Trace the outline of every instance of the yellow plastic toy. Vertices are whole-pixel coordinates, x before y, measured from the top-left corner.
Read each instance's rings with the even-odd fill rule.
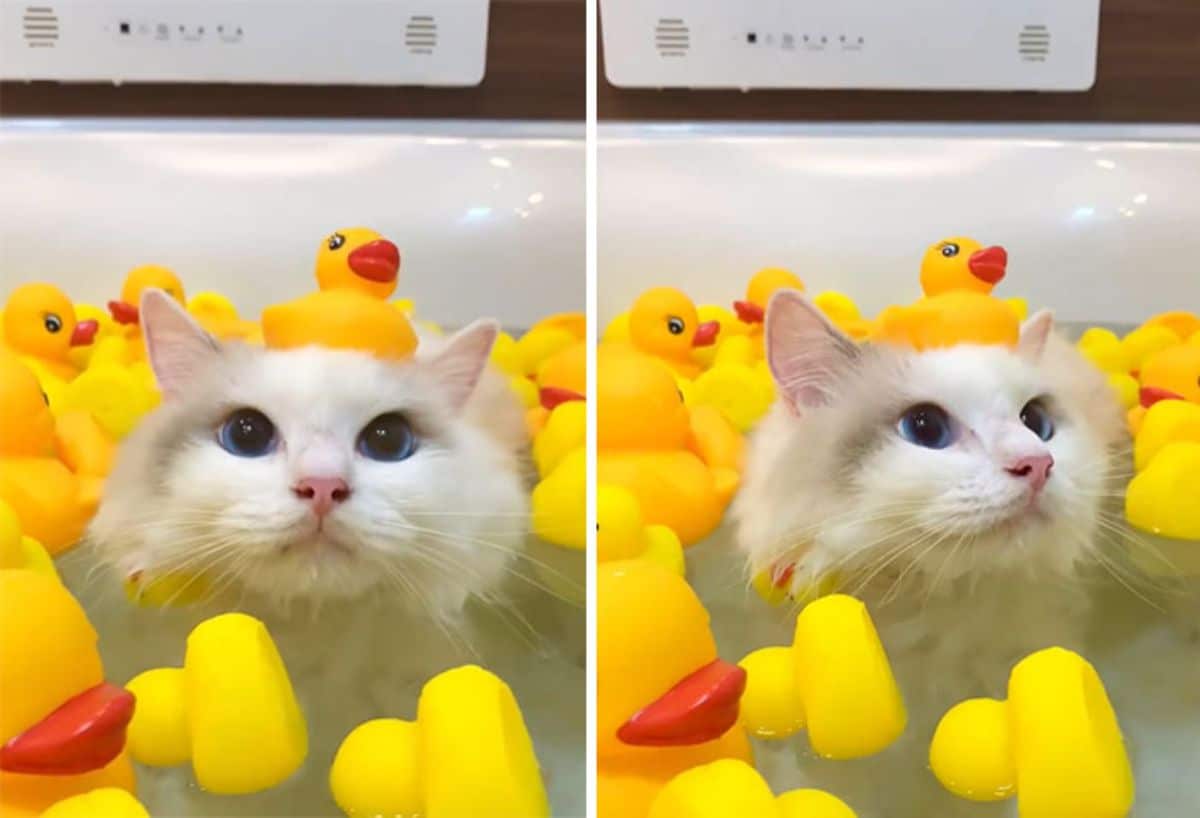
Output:
[[[1177,400],[1162,400],[1155,403],[1147,410],[1139,432],[1134,442],[1135,468],[1139,473],[1147,468],[1156,455],[1167,445],[1173,442],[1188,441],[1200,443],[1200,404]]]
[[[733,815],[749,818],[855,818],[855,813],[841,800],[821,790],[809,789],[794,790],[775,798],[766,782],[753,767],[740,760],[723,759],[696,767],[673,778],[659,794],[651,808],[648,818],[728,818]]]
[[[739,431],[746,432],[764,416],[775,399],[774,382],[768,370],[740,360],[726,360],[735,356],[741,360],[748,350],[750,339],[740,336],[726,341],[721,347],[711,367],[699,375],[691,385],[687,401],[689,406],[714,406]]]
[[[249,794],[278,785],[298,769],[307,756],[307,729],[282,660],[264,624],[251,616],[230,612],[204,621],[189,634],[183,668],[161,668],[143,672],[126,686],[137,695],[139,706],[129,727],[129,752],[138,762],[152,766],[172,766],[190,760],[198,785],[209,792],[226,795]]]
[[[10,295],[3,311],[3,346],[57,378],[70,381],[79,371],[71,359],[70,353],[73,348],[91,344],[100,325],[94,320],[78,321],[73,305],[63,292],[51,284],[33,283],[18,287]]]
[[[17,515],[8,504],[0,499],[0,570],[28,570],[58,580],[59,576],[48,551],[34,538],[23,535]]]
[[[852,339],[860,341],[869,337],[873,330],[873,322],[862,317],[859,308],[849,296],[836,291],[826,291],[814,296],[813,302],[832,323]]]
[[[333,289],[317,291],[293,301],[268,307],[262,313],[262,331],[266,347],[274,349],[290,349],[312,345],[363,351],[384,359],[401,360],[410,358],[416,350],[418,339],[405,315],[382,300],[352,289]]]
[[[323,239],[316,256],[315,269],[316,280],[321,290],[351,290],[380,300],[387,299],[396,289],[401,261],[398,247],[373,229],[361,227],[341,229]]]
[[[694,348],[713,345],[717,340],[720,325],[715,322],[701,323],[694,303],[680,290],[669,287],[658,287],[644,291],[635,302],[629,314],[629,342],[639,351],[663,362],[678,374],[693,379],[700,371],[700,365],[693,360],[691,354]]]
[[[105,683],[95,632],[79,604],[54,577],[33,570],[0,570],[0,699],[4,704],[0,711],[0,813],[7,818],[33,818],[60,800],[106,786],[134,791],[133,771],[124,749],[125,730],[134,709],[133,697],[121,688]]]
[[[1200,494],[1200,442],[1193,440],[1178,440],[1162,445],[1140,473],[1135,476],[1127,488],[1125,509],[1127,520],[1136,527],[1162,537],[1187,541],[1200,541],[1200,506],[1196,501]],[[1194,552],[1200,551],[1200,542],[1189,549]]]
[[[350,818],[370,816],[426,816],[430,818],[474,818],[489,815],[507,815],[534,818],[549,816],[549,807],[535,752],[518,704],[509,687],[499,678],[480,667],[467,665],[446,671],[427,682],[421,692],[415,722],[382,718],[359,725],[341,742],[330,772],[330,785],[335,801]]]
[[[557,406],[549,413],[547,420],[534,439],[532,450],[533,458],[539,474],[543,478],[547,477],[569,453],[585,445],[587,406],[583,401],[572,400]]]
[[[1140,385],[1136,378],[1123,372],[1106,373],[1107,380],[1122,407],[1127,411],[1140,404]]]
[[[1187,345],[1180,343],[1151,354],[1141,364],[1139,373],[1141,405],[1148,407],[1161,400],[1181,400],[1200,405],[1200,346]]]
[[[68,356],[72,365],[79,371],[86,369],[101,344],[107,341],[124,341],[124,330],[113,321],[107,311],[95,305],[84,303],[74,303],[74,308],[77,321],[82,322],[94,321],[98,325],[91,344],[81,344],[70,348]]]
[[[962,344],[998,345],[1015,347],[1019,339],[1020,324],[1011,308],[1001,300],[969,290],[954,290],[921,299],[908,306],[893,306],[884,310],[878,318],[875,331],[871,337],[872,342],[903,345],[919,350],[947,347]]]
[[[725,758],[752,761],[748,739],[739,722],[738,705],[745,683],[745,671],[718,658],[707,612],[688,584],[677,574],[649,560],[606,561],[597,567],[597,768],[598,815],[602,818],[646,818],[654,799],[671,778],[688,768]]]
[[[581,313],[561,313],[549,316],[537,322],[516,342],[516,351],[520,361],[522,374],[536,378],[542,365],[554,355],[586,339],[586,317]]]
[[[39,818],[150,818],[149,814],[141,803],[127,791],[117,788],[105,787],[68,798],[55,804],[43,813]]]
[[[1165,325],[1143,325],[1133,330],[1121,339],[1120,344],[1123,361],[1129,372],[1140,378],[1140,371],[1147,360],[1156,354],[1168,348],[1180,345],[1183,339]]]
[[[541,431],[551,412],[563,404],[570,402],[583,402],[586,398],[586,344],[582,341],[577,341],[550,356],[539,365],[534,380],[537,388],[538,404],[531,409],[527,421],[532,433],[536,435]]]
[[[89,416],[73,414],[56,424],[37,381],[29,370],[13,355],[0,351],[0,497],[16,514],[24,531],[44,545],[53,554],[60,553],[78,540],[98,504],[103,478],[111,462],[112,446]]]
[[[1128,814],[1134,798],[1134,780],[1119,726],[1102,682],[1092,666],[1078,654],[1058,647],[1035,652],[1018,663],[1010,675],[1007,701],[976,699],[965,701],[948,711],[937,727],[930,749],[930,767],[943,786],[956,795],[976,801],[996,801],[1016,796],[1020,818],[1119,818]]]
[[[587,495],[586,450],[584,446],[579,446],[566,453],[550,473],[535,486],[531,495],[531,527],[535,534],[547,541],[567,548],[582,550],[586,547],[586,507]]]
[[[951,237],[935,243],[928,248],[923,258],[920,269],[920,279],[922,290],[926,296],[935,296],[954,291],[966,291],[988,295],[1006,273],[1007,253],[1003,247],[995,246],[985,247],[976,240],[966,237]]]
[[[803,281],[793,273],[783,268],[769,267],[758,270],[748,282],[744,300],[734,301],[734,308],[740,321],[747,326],[747,332],[760,336],[768,302],[773,294],[780,289],[790,289],[802,291],[806,288]]]
[[[742,715],[748,731],[762,738],[784,739],[807,726],[811,747],[821,757],[840,760],[866,757],[884,749],[898,738],[907,724],[906,710],[884,649],[867,610],[859,600],[843,594],[832,594],[809,603],[798,616],[793,646],[759,649],[741,660],[748,679]]]
[[[225,296],[216,292],[206,291],[195,294],[187,300],[186,310],[198,324],[213,336],[222,339],[234,339],[250,342],[257,341],[261,330],[254,322],[241,319],[233,303]]]
[[[641,354],[626,346],[601,345],[598,351],[598,436],[597,481],[622,486],[634,494],[648,523],[667,526],[678,535],[686,547],[700,540],[717,526],[740,478],[734,459],[740,454],[740,436],[716,410],[689,412],[671,373],[660,361]]]
[[[1131,369],[1119,337],[1109,329],[1097,327],[1091,327],[1083,333],[1076,345],[1078,350],[1097,368],[1106,373],[1128,375]]]
[[[682,546],[677,535],[666,526],[645,524],[641,510],[634,495],[622,487],[602,484],[596,488],[596,535],[597,561],[602,562],[626,559],[646,559],[657,563],[680,575],[685,574],[685,562]]]
[[[110,439],[122,440],[145,415],[159,404],[161,396],[154,382],[148,382],[141,369],[137,367],[95,362],[62,389],[55,410],[61,421],[62,413],[72,411],[86,412],[93,417]]]
[[[694,347],[691,352],[692,360],[703,370],[709,368],[713,363],[720,349],[733,338],[746,339],[750,331],[749,326],[740,321],[732,311],[718,305],[706,304],[697,306],[697,317],[700,325],[716,323],[720,328],[716,343],[710,345]],[[624,338],[609,338],[606,333],[604,341],[628,341],[627,331]],[[614,336],[618,332],[614,328]]]

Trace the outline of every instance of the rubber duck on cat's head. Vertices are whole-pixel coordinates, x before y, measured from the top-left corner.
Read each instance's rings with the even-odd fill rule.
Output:
[[[96,320],[78,321],[73,305],[63,292],[52,285],[41,283],[21,285],[11,293],[3,311],[3,346],[60,379],[69,380],[79,372],[69,358],[71,348],[91,344],[99,328]]]
[[[321,290],[351,289],[382,299],[389,297],[396,289],[401,261],[398,247],[376,231],[363,227],[339,229],[324,239],[317,252],[315,270],[318,285]]]
[[[987,294],[1005,277],[1007,263],[1007,251],[1001,246],[984,246],[977,241],[967,237],[952,237],[941,240],[928,248],[921,263],[920,280],[925,296],[933,296],[956,290],[964,290]]]
[[[640,351],[663,361],[678,374],[690,378],[698,374],[701,368],[691,359],[691,351],[697,347],[709,346],[716,342],[721,325],[714,321],[700,322],[695,304],[685,293],[673,287],[656,287],[643,292],[635,302],[629,314],[629,341]]]
[[[139,304],[144,291],[151,288],[161,290],[182,306],[186,304],[183,284],[177,275],[168,268],[157,265],[143,265],[130,270],[125,279],[119,300],[109,301],[107,306],[115,322],[125,325],[137,325],[139,321]]]

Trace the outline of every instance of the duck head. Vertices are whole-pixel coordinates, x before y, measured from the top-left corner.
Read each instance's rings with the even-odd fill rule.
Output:
[[[73,305],[64,293],[53,285],[35,283],[21,286],[13,291],[4,308],[4,335],[7,345],[18,353],[53,361],[67,361],[70,348],[92,343],[99,328],[96,320],[78,321]]]
[[[966,237],[951,237],[938,242],[928,248],[921,263],[920,278],[924,294],[931,296],[954,290],[965,290],[987,294],[1005,277],[1007,262],[1007,251],[1001,246],[984,246],[976,240]]]
[[[108,301],[107,306],[114,321],[121,324],[130,325],[137,324],[139,320],[139,311],[138,307],[143,292],[148,289],[159,289],[182,306],[185,305],[185,292],[181,281],[175,273],[168,268],[156,265],[145,265],[133,269],[127,275],[122,288],[120,300]]]
[[[797,275],[783,268],[769,267],[760,270],[751,278],[747,286],[745,300],[735,301],[733,305],[739,319],[745,323],[762,325],[764,319],[766,307],[772,295],[780,289],[804,290],[804,283]]]
[[[700,323],[694,302],[679,290],[668,286],[646,290],[634,304],[629,317],[629,335],[632,343],[644,352],[659,357],[686,360],[693,348],[709,346],[715,343],[720,326],[716,321]]]
[[[377,232],[368,228],[356,227],[341,229],[327,236],[319,246],[316,259],[316,278],[320,289],[355,289],[381,299],[389,297],[397,286],[401,261],[398,247]]]

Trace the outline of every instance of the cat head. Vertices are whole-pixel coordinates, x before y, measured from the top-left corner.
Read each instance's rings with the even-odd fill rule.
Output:
[[[498,330],[494,322],[478,322],[405,362],[384,361],[360,352],[310,347],[280,351],[215,340],[164,294],[149,290],[142,299],[141,316],[149,360],[164,396],[161,407],[145,419],[124,444],[89,537],[124,574],[150,575],[178,571],[200,573],[278,598],[355,596],[375,587],[415,595],[438,609],[460,605],[466,596],[496,582],[520,542],[524,494],[513,456],[466,418],[465,408],[481,377]]]

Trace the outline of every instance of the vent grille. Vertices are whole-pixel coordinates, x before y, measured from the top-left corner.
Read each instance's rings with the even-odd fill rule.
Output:
[[[686,55],[690,47],[690,36],[689,29],[682,18],[660,18],[656,26],[655,35],[656,48],[661,57],[682,57]]]
[[[1018,43],[1019,55],[1023,61],[1036,62],[1044,62],[1050,53],[1050,33],[1046,25],[1025,25],[1019,34]]]
[[[54,47],[59,39],[59,20],[52,6],[27,6],[24,11],[23,20],[23,28],[24,38],[28,46],[32,48],[41,48]]]
[[[438,36],[436,19],[431,15],[414,15],[409,18],[405,32],[405,43],[410,53],[419,54],[432,54],[437,45]]]

